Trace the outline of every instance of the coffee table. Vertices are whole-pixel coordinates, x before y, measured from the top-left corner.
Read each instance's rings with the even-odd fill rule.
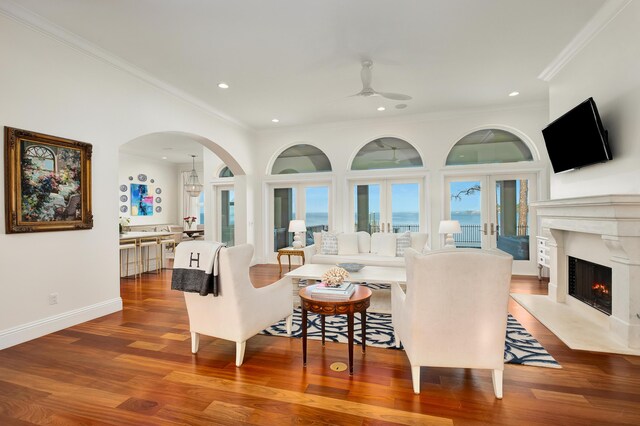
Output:
[[[366,310],[369,306],[372,293],[370,289],[356,284],[355,293],[347,300],[342,301],[325,299],[320,296],[313,296],[312,293],[313,286],[308,286],[299,290],[299,295],[301,300],[302,314],[301,322],[302,332],[303,356],[303,364],[306,368],[307,354],[307,311],[321,315],[322,346],[325,342],[325,315],[332,315],[347,314],[348,334],[349,375],[353,375],[353,354],[354,332],[354,313],[360,313],[362,326],[362,352],[366,352]]]
[[[402,267],[366,266],[359,271],[349,273],[347,280],[356,283],[387,284],[399,283],[404,288],[406,281],[406,269]],[[294,308],[298,303],[298,293],[301,288],[321,280],[322,275],[329,269],[337,265],[328,264],[305,264],[285,274],[284,277],[291,279]],[[378,290],[374,290],[371,312],[391,313],[390,312],[390,291]],[[377,309],[380,304],[385,304],[389,307],[386,309]],[[382,302],[380,298],[389,299],[386,303]],[[379,298],[376,293],[381,293]]]

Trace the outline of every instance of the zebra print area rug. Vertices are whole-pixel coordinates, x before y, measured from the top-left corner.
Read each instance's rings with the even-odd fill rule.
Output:
[[[561,368],[560,364],[548,353],[536,339],[532,337],[516,319],[509,314],[508,319],[505,343],[504,359],[505,363],[554,368]],[[367,345],[378,347],[396,349],[390,314],[367,312]],[[347,323],[345,315],[326,316],[326,341],[347,343]],[[308,317],[309,326],[307,333],[309,339],[321,340],[321,334],[320,316],[310,313]],[[285,321],[283,320],[260,333],[262,334],[286,337]],[[295,308],[294,313],[292,337],[301,338],[301,309]],[[359,315],[355,315],[354,326],[354,339],[357,344],[361,344],[361,327]]]

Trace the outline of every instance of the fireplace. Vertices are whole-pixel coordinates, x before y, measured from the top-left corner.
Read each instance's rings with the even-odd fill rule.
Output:
[[[612,269],[608,267],[570,256],[568,256],[568,294],[594,308],[608,315],[612,315]]]

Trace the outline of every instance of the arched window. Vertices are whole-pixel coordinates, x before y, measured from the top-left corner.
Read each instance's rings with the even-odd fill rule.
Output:
[[[496,163],[507,163],[525,161],[533,161],[533,156],[530,150],[524,142],[517,136],[507,131],[498,129],[485,129],[472,132],[465,136],[456,143],[450,151],[446,161],[446,165],[462,165]]]
[[[323,151],[314,146],[306,144],[298,144],[284,150],[275,160],[272,169],[272,174],[288,174],[303,173],[326,172],[332,171],[331,163]]]
[[[55,171],[55,156],[51,149],[48,148],[41,145],[32,145],[27,147],[24,154],[25,158],[31,159],[32,164],[33,168],[45,171]]]
[[[363,146],[356,155],[351,166],[351,170],[361,170],[382,169],[420,167],[424,165],[421,157],[417,150],[409,143],[401,139],[392,137],[384,137],[372,141]]]
[[[235,177],[234,176],[233,172],[229,169],[230,168],[226,166],[220,171],[219,176],[219,178]]]

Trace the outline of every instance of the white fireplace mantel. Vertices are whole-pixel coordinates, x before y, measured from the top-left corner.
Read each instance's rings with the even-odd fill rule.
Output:
[[[562,310],[575,313],[576,317],[569,321],[579,326],[578,317],[586,317],[599,322],[613,339],[630,349],[640,349],[640,195],[621,194],[549,200],[531,203],[541,221],[542,234],[547,237],[550,250],[550,275],[548,300],[563,307],[553,305],[551,310]],[[607,316],[568,295],[567,257],[575,254],[571,251],[578,251],[597,258],[589,260],[612,267],[612,314]],[[568,330],[564,324],[545,324],[552,330]],[[571,336],[558,335],[566,343]]]

